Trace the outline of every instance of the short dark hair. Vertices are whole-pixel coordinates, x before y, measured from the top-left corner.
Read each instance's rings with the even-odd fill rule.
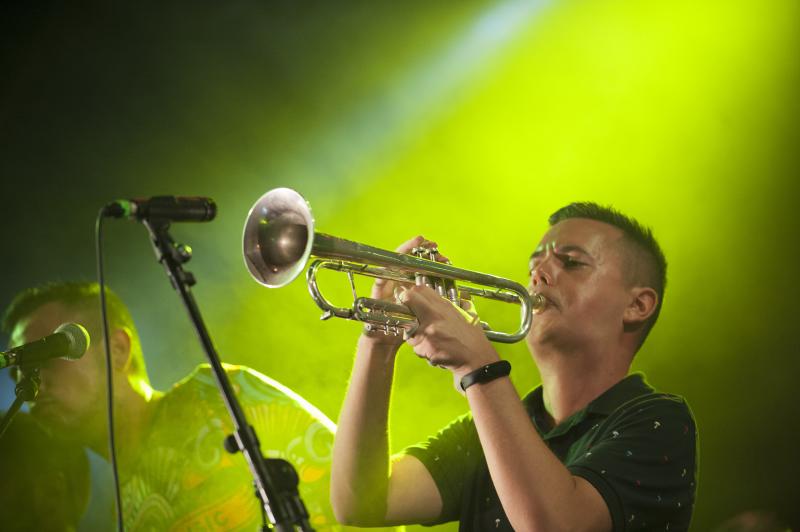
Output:
[[[549,216],[548,222],[552,226],[562,221],[573,218],[580,218],[594,220],[614,226],[622,231],[624,241],[628,248],[631,260],[626,263],[626,275],[630,283],[638,283],[652,288],[658,293],[658,300],[655,310],[645,325],[639,346],[643,343],[659,316],[664,297],[667,278],[667,261],[661,248],[654,236],[651,229],[610,206],[604,206],[591,202],[574,202],[559,209]]]
[[[11,336],[15,326],[23,319],[45,304],[56,302],[74,310],[86,312],[99,318],[99,301],[100,289],[99,284],[94,282],[52,282],[26,289],[16,295],[4,313],[2,321],[2,331]],[[136,328],[129,310],[116,293],[106,286],[105,292],[108,318],[110,329],[125,328],[131,333],[131,374],[147,380],[146,369]],[[98,318],[97,323],[82,324],[90,331],[93,341],[101,338],[100,322]]]

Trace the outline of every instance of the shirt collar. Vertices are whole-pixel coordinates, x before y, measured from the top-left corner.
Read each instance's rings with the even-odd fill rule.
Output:
[[[639,396],[654,392],[654,389],[647,383],[643,373],[638,372],[629,375],[610,388],[590,403],[587,407],[587,411],[604,415],[609,415],[618,408],[629,401]]]
[[[555,428],[560,428],[557,432],[561,433],[581,420],[588,414],[595,414],[607,416],[619,407],[636,397],[655,391],[646,381],[643,373],[637,372],[629,375],[618,382],[589,403],[585,408],[575,413]],[[527,408],[537,426],[541,427],[543,419],[547,417],[543,402],[543,387],[540,385],[526,396],[524,401]]]

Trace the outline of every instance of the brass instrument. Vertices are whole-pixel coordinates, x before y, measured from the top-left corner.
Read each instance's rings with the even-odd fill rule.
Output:
[[[435,260],[436,249],[416,248],[412,255],[388,251],[314,231],[314,222],[309,205],[300,194],[290,188],[277,188],[267,192],[252,206],[245,223],[243,237],[243,255],[249,272],[258,283],[271,288],[282,287],[294,280],[312,259],[306,275],[309,291],[314,301],[324,312],[321,319],[336,317],[364,322],[369,330],[378,330],[390,335],[416,329],[417,320],[408,307],[387,301],[357,296],[353,275],[360,275],[411,284],[425,284],[455,303],[477,296],[521,305],[521,321],[518,330],[512,333],[496,331],[483,324],[486,336],[493,341],[512,343],[523,339],[530,328],[533,310],[542,308],[546,303],[542,295],[530,295],[521,284],[507,279],[459,268]],[[317,273],[321,268],[344,272],[350,280],[354,301],[352,307],[338,307],[330,303],[321,293],[317,283]]]

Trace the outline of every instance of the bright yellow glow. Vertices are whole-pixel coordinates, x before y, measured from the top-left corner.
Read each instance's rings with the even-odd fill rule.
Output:
[[[589,200],[611,204],[652,226],[670,260],[670,280],[662,317],[634,367],[659,376],[655,384],[681,382],[687,367],[674,364],[674,356],[688,350],[681,338],[693,337],[693,358],[701,351],[706,364],[723,363],[731,354],[715,345],[734,328],[756,334],[768,319],[720,311],[720,302],[729,307],[738,282],[741,241],[753,237],[752,221],[769,216],[771,202],[785,202],[783,169],[771,166],[781,148],[782,108],[796,85],[787,81],[796,52],[798,4],[792,1],[734,2],[609,2],[565,2],[543,8],[514,29],[517,33],[480,68],[470,70],[471,55],[437,55],[464,63],[447,67],[458,84],[447,84],[430,71],[401,85],[402,105],[389,97],[392,133],[384,132],[386,114],[374,106],[354,112],[358,123],[332,123],[307,147],[311,159],[324,153],[324,163],[307,166],[315,174],[272,183],[297,188],[312,204],[320,231],[389,249],[419,233],[436,240],[455,265],[525,281],[527,257],[546,226],[547,215],[570,200]],[[223,345],[264,345],[264,355],[239,352],[236,360],[251,364],[293,387],[336,418],[360,325],[336,320],[322,323],[301,279],[279,291],[264,290],[243,275],[215,296],[240,302],[234,311],[226,310],[219,336]],[[429,367],[404,347],[399,360],[391,418],[393,451],[420,440],[468,407],[452,389],[449,374]],[[512,378],[522,393],[538,382],[538,376],[523,344],[497,347],[513,364]],[[346,298],[349,290],[344,279],[330,281],[332,292]],[[433,59],[421,57],[420,65],[441,65]],[[697,313],[718,318],[701,324]],[[242,203],[253,202],[267,186]],[[701,393],[689,401],[704,401]],[[770,297],[761,291],[754,299]]]

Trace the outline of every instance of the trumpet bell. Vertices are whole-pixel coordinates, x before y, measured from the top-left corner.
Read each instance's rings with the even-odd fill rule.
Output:
[[[295,279],[303,270],[312,250],[314,227],[314,221],[309,205],[300,194],[290,188],[278,188],[269,191],[259,198],[248,213],[243,232],[243,254],[245,263],[252,277],[262,285],[272,288],[283,287]]]

